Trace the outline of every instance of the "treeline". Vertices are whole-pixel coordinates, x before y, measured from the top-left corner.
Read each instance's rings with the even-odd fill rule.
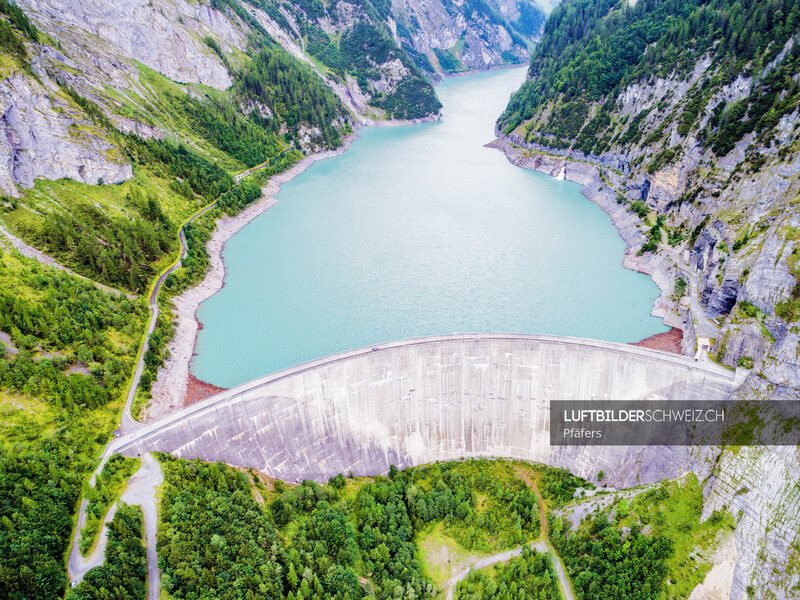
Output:
[[[168,295],[174,296],[200,282],[205,275],[210,261],[206,246],[211,237],[215,227],[215,221],[219,214],[216,210],[212,210],[183,227],[187,248],[187,255],[182,261],[182,267],[168,276],[164,283],[163,288]]]
[[[104,406],[114,399],[114,390],[102,386],[95,378],[79,373],[67,374],[64,370],[65,362],[43,358],[35,361],[29,352],[23,351],[15,355],[11,355],[0,361],[0,386],[9,391],[25,394],[41,398],[57,407],[72,408],[80,407],[92,409]]]
[[[558,5],[546,23],[542,43],[534,50],[528,80],[512,98],[499,123],[507,133],[534,117],[547,105],[554,104],[555,111],[546,122],[536,123],[528,135],[531,140],[562,147],[570,147],[588,118],[587,103],[601,101],[601,107],[584,129],[576,146],[585,151],[601,152],[607,149],[613,130],[611,116],[621,90],[630,84],[655,75],[662,77],[685,74],[690,71],[704,54],[711,52],[717,74],[713,89],[732,81],[742,72],[757,72],[774,59],[800,25],[800,0],[735,1],[729,0],[645,0],[632,5],[611,0],[571,0]],[[730,115],[730,121],[738,123],[750,107],[754,112],[751,122],[753,129],[776,100],[769,86],[747,101],[744,112]],[[712,141],[716,154],[727,153],[736,134],[724,132]],[[693,122],[702,104],[699,99],[686,118]],[[780,78],[784,85],[791,85],[787,79]]]
[[[107,284],[138,292],[145,290],[155,273],[153,263],[177,248],[176,227],[164,214],[159,199],[151,195],[145,199],[134,190],[127,198],[128,206],[134,210],[134,218],[110,216],[88,202],[77,202],[67,211],[53,211],[40,220],[20,225],[21,233],[44,250],[80,273]],[[233,178],[220,166],[204,158],[182,145],[163,140],[143,139],[136,135],[119,135],[123,147],[132,162],[144,165],[157,175],[172,181],[170,187],[193,203],[200,199],[215,200],[234,187]],[[271,148],[278,163],[283,164],[275,143]],[[232,138],[241,133],[232,126],[226,129]],[[267,154],[254,154],[252,160],[259,159]]]
[[[457,541],[467,549],[485,552],[494,551],[520,544],[539,535],[539,505],[535,493],[512,472],[509,466],[482,460],[471,460],[460,463],[449,463],[425,466],[403,471],[403,477],[409,480],[410,512],[420,525],[444,519],[445,533]],[[477,508],[478,493],[484,498],[481,508]]]
[[[202,101],[185,94],[181,96],[171,96],[171,102],[181,107],[190,127],[217,148],[249,167],[259,165],[280,154],[284,147],[277,137],[281,124],[277,118],[265,119],[254,108],[250,118],[246,118],[231,104],[208,98]]]
[[[635,523],[627,534],[610,525],[605,515],[600,515],[587,526],[582,527],[576,532],[570,532],[568,523],[557,522],[551,533],[551,542],[564,563],[580,600],[655,600],[661,597],[668,571],[667,561],[673,552],[671,540],[657,534],[650,536],[640,534],[640,527]]]
[[[25,38],[36,43],[39,39],[39,32],[19,7],[14,3],[7,0],[0,0],[0,38],[0,50],[4,55],[15,56],[26,69],[30,69],[29,58],[24,42]]]
[[[797,80],[797,75],[800,71],[800,43],[796,42],[783,61],[763,77],[747,97],[729,106],[723,103],[716,106],[708,123],[698,135],[719,156],[727,155],[746,134],[756,131],[762,144],[768,145],[777,125],[784,116],[797,109],[800,104],[800,84]],[[686,119],[697,123],[698,119],[694,112],[689,112]],[[702,106],[701,101],[706,98],[701,95],[697,110]]]
[[[371,100],[370,104],[383,109],[394,119],[410,120],[423,117],[437,113],[442,106],[430,84],[420,77],[415,77],[400,82],[394,91],[387,94],[380,94]]]
[[[594,485],[587,481],[574,475],[564,468],[560,468],[546,467],[542,465],[535,465],[534,467],[539,476],[538,485],[543,497],[552,501],[554,506],[559,506],[572,500],[578,488],[594,489]]]
[[[471,571],[465,580],[458,583],[455,596],[456,600],[561,600],[557,576],[552,562],[554,558],[548,554],[539,553],[535,549],[525,548],[521,556],[511,559],[507,564],[494,566],[491,573],[487,573],[488,569],[476,570]]]
[[[159,175],[166,176],[184,181],[193,193],[207,200],[213,200],[233,185],[233,178],[218,164],[202,157],[182,144],[175,144],[167,140],[145,139],[129,133],[126,137],[126,149],[132,161],[152,168]]]
[[[421,76],[418,69],[398,47],[392,38],[376,27],[364,22],[360,22],[342,36],[339,47],[347,67],[357,78],[362,89],[369,91],[367,79],[381,79],[381,74],[374,70],[376,66],[394,59],[400,60],[410,73],[407,78],[399,82],[395,89],[387,93],[377,94],[370,100],[370,104],[385,110],[390,118],[407,120],[425,117],[437,113],[441,105],[430,83]]]
[[[22,9],[19,8],[16,3],[8,0],[0,0],[0,11],[8,20],[8,22],[18,29],[29,39],[34,42],[39,42],[39,33],[35,26],[30,21]]]
[[[73,206],[72,212],[51,212],[39,225],[21,226],[27,238],[33,240],[38,247],[59,258],[80,273],[111,285],[140,292],[146,288],[154,274],[152,263],[175,247],[174,232],[161,221],[150,222],[142,218],[133,219],[109,216],[88,202]]]
[[[108,532],[108,540],[105,552],[105,561],[102,565],[89,570],[79,584],[68,591],[65,600],[146,600],[147,554],[143,542],[143,515],[141,507],[128,505],[121,503],[109,525]]]
[[[167,344],[174,334],[175,324],[171,310],[171,305],[165,300],[159,300],[160,312],[156,322],[156,327],[148,339],[148,347],[143,356],[144,366],[139,384],[139,392],[144,394],[146,398],[150,397],[152,385],[157,379],[158,370],[169,357],[169,352]],[[133,415],[138,418],[138,414]]]
[[[538,4],[526,2],[521,2],[517,4],[519,12],[519,16],[514,23],[519,31],[524,35],[530,37],[534,37],[541,32],[547,19],[547,15],[543,11]]]
[[[278,522],[286,523],[285,516],[291,514],[293,531],[287,538],[288,558],[286,585],[287,598],[312,600],[360,598],[365,595],[357,577],[370,574],[372,592],[379,598],[408,597],[426,598],[431,596],[433,589],[429,581],[421,574],[421,564],[415,559],[414,528],[403,497],[403,490],[385,480],[364,485],[358,492],[353,502],[339,503],[339,491],[346,481],[340,476],[333,479],[330,487],[322,487],[312,482],[305,482],[293,490],[285,492],[270,507]]]
[[[368,81],[380,80],[381,75],[376,69],[379,65],[394,59],[400,60],[410,71],[410,75],[398,84],[395,90],[377,95],[369,102],[374,106],[384,109],[392,119],[410,119],[421,118],[437,112],[441,105],[430,83],[421,76],[416,66],[388,34],[372,24],[362,21],[343,33],[338,43],[319,26],[305,19],[300,19],[300,27],[308,40],[306,51],[331,69],[339,79],[346,73],[353,75],[364,93],[372,94]],[[428,63],[429,71],[433,70]]]

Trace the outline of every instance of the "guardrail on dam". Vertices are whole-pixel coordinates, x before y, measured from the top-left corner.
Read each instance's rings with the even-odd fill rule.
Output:
[[[734,373],[712,363],[616,343],[548,336],[481,334],[444,336],[392,343],[336,355],[279,372],[210,397],[114,441],[110,450],[133,456],[140,452],[163,451],[178,456],[252,467],[282,480],[325,479],[338,473],[383,474],[392,463],[400,468],[434,461],[478,456],[509,457],[569,467],[576,474],[590,476],[598,470],[636,468],[638,482],[678,474],[686,469],[686,448],[554,447],[549,446],[549,400],[588,399],[724,399],[734,390]]]

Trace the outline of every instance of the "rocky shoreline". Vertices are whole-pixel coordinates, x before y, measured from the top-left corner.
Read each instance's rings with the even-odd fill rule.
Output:
[[[695,339],[691,316],[687,311],[672,300],[676,278],[682,276],[672,261],[660,254],[649,253],[639,256],[635,253],[645,240],[639,218],[627,210],[626,205],[617,203],[617,193],[615,188],[622,188],[622,176],[607,167],[600,176],[602,167],[592,163],[574,160],[564,156],[547,154],[539,151],[520,147],[503,138],[498,138],[485,146],[502,151],[510,162],[519,167],[540,172],[562,180],[567,180],[583,186],[582,194],[603,209],[611,218],[626,246],[623,267],[650,276],[661,291],[659,297],[655,300],[651,315],[661,319],[667,327],[680,330],[682,334],[681,347],[683,354],[693,354],[695,345]]]
[[[201,282],[173,299],[176,327],[174,335],[168,345],[169,357],[159,369],[157,379],[152,388],[152,398],[148,406],[142,410],[141,422],[154,421],[184,406],[187,401],[197,401],[206,395],[196,393],[198,383],[211,387],[204,388],[210,396],[217,387],[193,378],[194,392],[189,395],[190,375],[190,363],[193,356],[199,324],[196,318],[196,311],[201,303],[223,288],[225,271],[222,253],[225,243],[254,219],[275,205],[277,201],[274,197],[280,190],[281,186],[303,172],[317,161],[340,155],[347,150],[359,134],[354,133],[344,139],[341,147],[337,149],[308,155],[287,170],[270,178],[262,190],[263,197],[234,217],[224,216],[217,220],[215,230],[207,245],[209,257],[209,269]]]

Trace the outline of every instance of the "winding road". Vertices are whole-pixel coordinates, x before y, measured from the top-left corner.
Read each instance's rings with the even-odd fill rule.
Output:
[[[122,498],[124,502],[143,506],[148,556],[149,598],[155,600],[159,598],[159,575],[156,550],[157,513],[155,502],[155,490],[163,479],[157,461],[149,454],[143,457],[142,467],[131,479]],[[184,230],[185,226],[214,207],[215,201],[194,213],[180,226],[179,233],[181,252],[179,258],[158,276],[148,297],[151,315],[129,390],[121,419],[121,433],[129,433],[142,426],[130,413],[144,367],[144,356],[149,346],[149,339],[155,328],[160,311],[157,302],[157,297],[166,278],[180,267],[188,252]],[[85,524],[88,502],[85,497],[81,500],[68,561],[68,573],[73,585],[78,584],[89,569],[103,564],[107,535],[107,526],[116,512],[116,503],[106,514],[97,545],[93,553],[84,560],[80,552],[80,534]],[[104,450],[101,460],[89,481],[90,486],[94,486],[98,475],[113,452],[111,442]]]
[[[160,274],[152,288],[149,298],[149,305],[151,314],[144,342],[139,353],[137,363],[126,400],[121,420],[121,429],[123,433],[127,434],[142,426],[132,415],[131,411],[144,367],[144,356],[148,349],[150,336],[155,329],[160,311],[157,302],[158,295],[163,284],[167,277],[181,267],[182,261],[186,257],[188,250],[185,238],[184,227],[217,205],[215,201],[196,212],[183,223],[179,231],[179,238],[181,246],[181,253],[179,258],[170,266]]]

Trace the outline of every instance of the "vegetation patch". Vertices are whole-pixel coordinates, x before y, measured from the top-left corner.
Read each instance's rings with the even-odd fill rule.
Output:
[[[6,353],[4,345],[0,350],[0,385],[6,390],[41,398],[59,408],[93,408],[106,405],[117,397],[126,380],[126,373],[132,365],[138,333],[144,322],[145,311],[141,305],[120,294],[103,291],[91,283],[17,254],[1,252],[0,258],[0,331],[7,333],[19,352],[15,354]]]
[[[80,552],[85,555],[93,547],[99,533],[106,514],[111,507],[119,498],[123,492],[129,479],[138,469],[140,465],[140,459],[126,458],[115,453],[108,461],[96,479],[94,487],[90,487],[83,496],[88,501],[85,526],[80,533]]]
[[[663,482],[640,493],[618,493],[613,503],[593,518],[585,520],[576,531],[570,531],[568,520],[554,522],[551,537],[554,546],[565,563],[580,598],[686,598],[703,579],[710,568],[715,548],[721,532],[733,530],[733,518],[726,512],[717,512],[701,523],[703,503],[702,489],[696,477],[691,474],[679,480]]]
[[[80,583],[68,591],[65,600],[142,600],[146,597],[147,555],[143,542],[143,514],[140,506],[129,506],[122,503],[109,526],[108,543],[106,547],[104,564],[88,571]]]
[[[491,554],[467,550],[457,542],[444,534],[444,522],[438,522],[419,532],[417,536],[417,544],[420,560],[424,566],[423,572],[433,583],[439,589],[443,588],[453,578],[478,560]]]
[[[455,596],[457,600],[558,600],[562,598],[551,554],[541,553],[526,547],[520,557],[514,558],[506,565],[496,565],[490,570],[471,571],[464,581],[459,582]]]
[[[380,477],[355,479],[337,475],[324,486],[307,480],[294,488],[276,480],[270,490],[259,481],[252,483],[245,473],[222,465],[180,460],[161,455],[165,481],[158,544],[165,588],[173,598],[247,598],[249,591],[296,600],[318,598],[404,597],[435,598],[438,586],[450,576],[445,560],[428,566],[426,562],[446,546],[449,560],[463,561],[486,552],[518,546],[539,535],[539,507],[534,493],[518,478],[511,462],[474,460],[397,470],[392,467],[388,478]],[[561,474],[554,481],[567,480]]]

